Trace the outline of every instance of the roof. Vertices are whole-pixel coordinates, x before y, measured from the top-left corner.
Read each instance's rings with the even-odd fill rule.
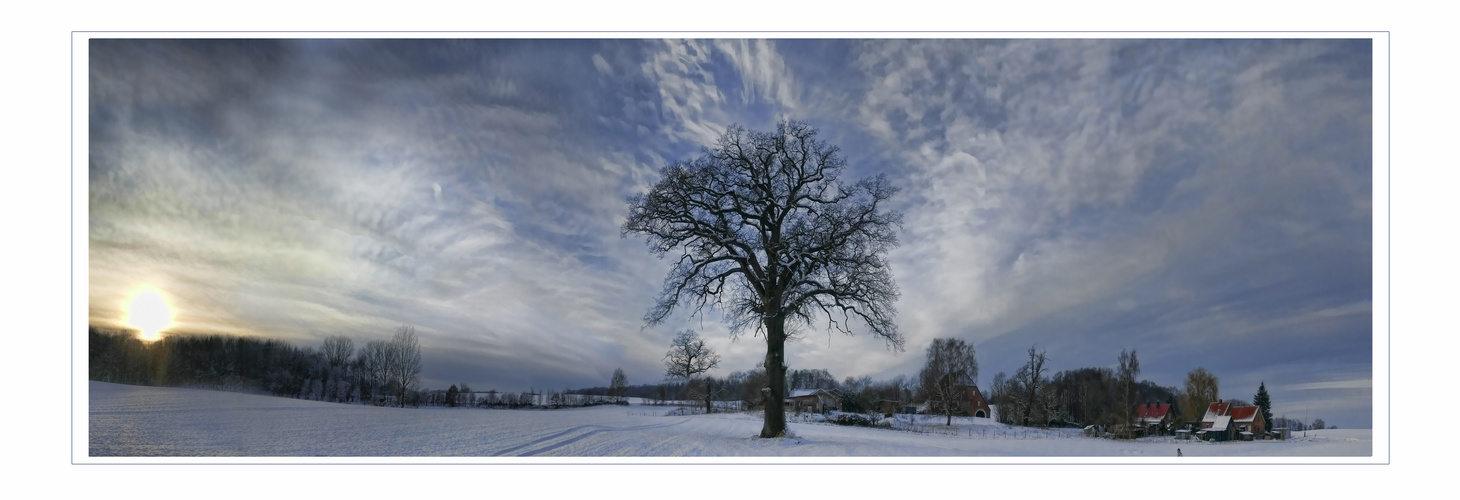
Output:
[[[1171,406],[1168,402],[1161,404],[1148,404],[1138,405],[1136,418],[1145,421],[1159,421],[1163,419],[1169,414]]]
[[[818,395],[818,393],[823,393],[827,396],[831,396],[831,393],[823,389],[792,389],[787,397],[789,398],[810,397]]]
[[[1230,415],[1233,420],[1239,422],[1254,422],[1260,413],[1260,408],[1255,406],[1244,406],[1240,407],[1236,407],[1231,409]]]
[[[1203,417],[1202,422],[1213,422],[1216,418],[1228,416],[1230,411],[1231,403],[1227,402],[1216,402],[1210,404],[1206,413]]]

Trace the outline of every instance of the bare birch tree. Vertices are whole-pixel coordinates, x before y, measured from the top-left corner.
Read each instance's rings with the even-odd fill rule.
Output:
[[[951,426],[951,417],[956,413],[966,413],[970,402],[967,396],[967,387],[977,380],[978,368],[974,346],[965,342],[961,339],[951,338],[949,339],[934,339],[928,349],[926,362],[919,374],[919,384],[931,404],[930,410],[937,410],[947,417],[946,425]]]
[[[391,385],[396,389],[398,405],[403,408],[406,403],[407,392],[413,389],[419,382],[419,376],[422,369],[419,339],[416,334],[413,326],[400,326],[386,349],[386,372]]]
[[[608,395],[613,398],[615,403],[623,403],[625,400],[625,396],[627,388],[627,378],[622,368],[617,368],[612,375]]]

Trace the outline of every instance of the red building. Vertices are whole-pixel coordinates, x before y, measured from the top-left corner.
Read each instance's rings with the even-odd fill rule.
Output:
[[[1250,440],[1264,436],[1267,425],[1258,406],[1233,406],[1228,402],[1218,402],[1210,404],[1202,422],[1202,427],[1197,434],[1208,440],[1221,441],[1237,439]]]
[[[991,409],[986,400],[979,390],[975,385],[969,385],[964,387],[969,404],[968,415],[971,416],[985,418],[991,418]]]
[[[1142,433],[1147,435],[1166,434],[1172,431],[1175,416],[1172,411],[1172,405],[1168,403],[1161,404],[1146,404],[1138,405],[1136,409],[1136,419]]]

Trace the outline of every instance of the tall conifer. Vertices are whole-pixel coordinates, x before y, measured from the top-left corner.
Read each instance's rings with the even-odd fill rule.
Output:
[[[1270,397],[1265,388],[1265,382],[1260,382],[1259,388],[1253,400],[1253,404],[1259,407],[1267,426],[1271,427],[1273,424],[1273,417],[1271,411],[1271,402]]]

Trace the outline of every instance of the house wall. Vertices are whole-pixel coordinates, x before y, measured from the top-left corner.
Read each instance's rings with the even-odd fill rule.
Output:
[[[992,412],[991,408],[981,393],[976,387],[970,386],[965,389],[969,403],[968,416],[980,416],[984,418],[992,418]]]

